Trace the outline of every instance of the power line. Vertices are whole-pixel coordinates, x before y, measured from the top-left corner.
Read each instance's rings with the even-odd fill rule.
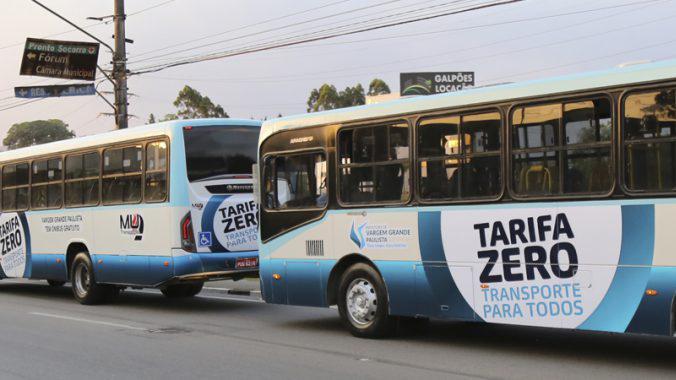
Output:
[[[19,107],[47,99],[48,98],[36,98],[38,99],[34,99],[30,100],[4,108],[0,108],[0,112]]]
[[[319,6],[292,13],[281,16],[268,19],[253,24],[249,24],[241,27],[231,29],[221,32],[204,36],[179,43],[166,46],[144,52],[134,55],[134,57],[140,57],[154,52],[166,50],[174,47],[183,46],[191,43],[200,41],[225,34],[261,25],[291,17],[311,12],[317,10],[348,2],[353,0],[342,0]]]
[[[496,82],[501,82],[508,78],[523,76],[545,71],[577,65],[597,61],[601,59],[605,59],[620,56],[626,54],[650,49],[665,46],[676,43],[676,39],[671,39],[663,42],[652,44],[608,54],[582,60],[575,61],[540,69],[527,71],[519,73],[505,75],[500,77],[490,78],[484,81],[487,83]]]
[[[137,15],[156,8],[166,5],[175,1],[176,0],[169,0],[162,2],[134,12],[127,14],[127,17]]]
[[[205,79],[175,78],[177,80],[248,82],[269,82],[270,78],[274,82],[284,82],[289,80],[304,79],[309,79],[308,75],[320,75],[351,71],[357,69],[365,69],[421,60],[483,48],[500,44],[507,42],[511,42],[531,37],[577,27],[581,25],[597,22],[599,18],[594,18],[572,24],[566,24],[565,26],[542,31],[537,31],[509,38],[497,40],[491,42],[462,49],[454,49],[450,51],[423,56],[418,56],[410,58],[369,65],[333,70],[326,70],[295,75],[266,77],[257,76],[254,81],[249,78],[213,78]],[[449,63],[468,62],[503,55],[511,54],[553,45],[566,43],[583,39],[593,38],[614,32],[642,26],[647,22],[643,22],[609,30],[563,40],[555,41],[550,41],[545,44],[528,47],[517,50],[510,50],[505,52],[495,53],[483,56],[458,60],[432,65],[424,66],[429,67],[444,65]],[[641,7],[605,15],[601,16],[605,19],[630,12],[635,12],[651,5],[649,4]],[[676,14],[647,21],[651,23],[664,21],[676,17]],[[655,2],[672,1],[670,0],[653,0],[650,2]],[[152,77],[159,79],[166,79],[173,80],[174,78],[170,78]],[[519,21],[524,21],[527,19],[522,19]],[[360,74],[348,76],[352,77]],[[320,79],[324,77],[316,77]],[[286,78],[287,80],[279,78]]]
[[[287,46],[291,46],[310,42],[323,40],[370,31],[408,24],[467,12],[520,2],[524,0],[506,0],[488,3],[468,8],[445,12],[437,14],[373,26],[337,33],[299,40],[259,47],[241,51],[229,53],[228,52],[212,54],[190,60],[183,61],[162,65],[158,67],[151,67],[131,73],[130,75],[137,75],[150,72],[157,72],[168,68],[200,62],[263,51],[274,49]]]
[[[267,44],[279,43],[299,38],[308,38],[322,34],[342,32],[352,27],[362,26],[363,27],[377,25],[377,22],[387,19],[394,19],[390,22],[395,22],[406,20],[405,16],[412,17],[417,13],[440,7],[457,6],[453,8],[444,11],[462,9],[457,7],[458,3],[475,2],[478,0],[455,0],[440,4],[418,8],[398,13],[390,14],[348,24],[344,24],[329,28],[324,28],[330,25],[341,24],[344,20],[325,24],[318,26],[326,29],[313,30],[317,27],[308,28],[275,36],[273,40],[260,40],[251,42],[236,48],[231,48],[230,51],[237,49],[251,48],[252,46],[257,47]],[[272,29],[219,41],[208,44],[201,45],[194,47],[180,50],[131,62],[134,63],[151,60],[155,60],[159,58],[169,56],[176,53],[180,53],[241,39],[245,37],[266,33]],[[332,15],[328,17],[320,18],[323,20],[328,18],[358,11],[372,7],[370,6]],[[308,21],[283,26],[274,29],[283,29],[307,23]],[[395,8],[390,10],[406,8],[428,2],[424,1],[413,4]],[[197,55],[188,58],[188,59],[200,57],[205,55],[205,52]],[[426,15],[435,15],[442,11],[437,10]],[[292,37],[279,39],[279,37],[290,36]],[[378,5],[387,4],[390,2],[375,4]],[[303,34],[295,34],[293,33],[307,32]],[[366,16],[361,16],[356,18],[358,19]],[[372,16],[375,14],[365,15]]]
[[[632,6],[642,4],[648,4],[665,0],[642,0],[628,3],[619,4],[608,6],[554,14],[543,16],[531,17],[486,24],[475,25],[464,27],[447,29],[439,31],[412,33],[414,34],[404,34],[396,36],[375,38],[370,40],[379,40],[403,37],[408,36],[418,36],[455,31],[464,31],[488,27],[505,25],[531,21],[537,21],[552,18],[582,14]],[[158,63],[143,67],[139,70],[144,70],[150,68],[158,67],[171,62]],[[174,62],[198,58],[199,56],[192,57],[184,57],[174,60]],[[351,40],[344,42],[332,43],[335,44],[353,43]],[[148,60],[157,57],[151,57],[140,61]],[[319,32],[309,34],[310,36]],[[308,36],[308,34],[304,34],[303,36]],[[310,46],[318,46],[316,45],[307,45]],[[450,4],[446,2],[444,5]],[[370,41],[367,39],[364,41]]]
[[[136,15],[161,6],[165,5],[176,0],[169,0],[163,2],[129,14],[126,16],[131,16]],[[44,39],[58,36],[66,34],[73,32],[78,31],[77,29],[71,29],[69,30],[40,37]],[[82,27],[82,29],[90,29],[94,27],[112,22],[113,21],[107,20],[88,25]],[[2,50],[14,47],[23,46],[25,43],[25,41],[3,46],[0,46],[0,50]]]
[[[353,9],[326,16],[315,18],[308,20],[280,26],[272,28],[222,40],[185,49],[174,51],[153,57],[135,61],[132,60],[130,63],[135,63],[148,60],[193,50],[214,45],[241,39],[244,38],[277,31],[317,21],[357,12],[367,9],[370,9],[394,3],[403,0],[388,0],[380,3]],[[245,29],[256,24],[252,24],[239,28],[237,28],[209,36],[210,37],[225,34],[230,32]],[[204,39],[203,38],[183,43],[183,45]],[[166,48],[159,48],[154,51],[166,50]],[[136,56],[138,57],[151,52],[147,52]],[[318,9],[316,8],[312,8],[311,10]]]

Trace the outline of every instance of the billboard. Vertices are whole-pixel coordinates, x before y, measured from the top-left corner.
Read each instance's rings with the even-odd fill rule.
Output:
[[[421,72],[417,73],[400,73],[400,96],[423,95],[430,95],[463,90],[474,86],[475,77],[474,72]]]

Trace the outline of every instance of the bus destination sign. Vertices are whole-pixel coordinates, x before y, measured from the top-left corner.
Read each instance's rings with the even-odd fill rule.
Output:
[[[400,96],[421,95],[428,95],[459,91],[468,88],[473,87],[475,78],[474,72],[441,72],[437,73],[431,72],[422,72],[418,73],[400,73]]]
[[[20,75],[24,75],[93,81],[95,80],[99,49],[99,43],[62,41],[27,38],[21,64]]]

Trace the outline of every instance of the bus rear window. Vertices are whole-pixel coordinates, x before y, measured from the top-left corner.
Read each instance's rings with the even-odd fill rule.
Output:
[[[188,178],[190,182],[208,179],[215,179],[222,176],[252,173],[252,166],[256,161],[258,139],[260,128],[251,126],[211,126],[207,127],[185,128],[184,133]]]

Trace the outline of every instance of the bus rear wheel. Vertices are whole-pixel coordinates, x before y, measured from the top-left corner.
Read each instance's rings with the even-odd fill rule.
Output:
[[[340,316],[343,323],[354,336],[364,338],[379,338],[391,335],[395,326],[394,319],[388,315],[389,307],[387,293],[382,277],[372,266],[362,263],[357,263],[348,268],[340,280],[338,291],[338,307]]]
[[[196,283],[180,284],[170,285],[160,290],[166,297],[171,298],[184,298],[196,296],[202,289],[204,284],[205,283],[201,282]]]
[[[71,266],[71,273],[72,289],[74,297],[79,303],[86,305],[92,305],[101,303],[116,295],[118,290],[114,287],[108,285],[96,284],[93,267],[90,256],[85,252],[81,252],[76,255]]]

